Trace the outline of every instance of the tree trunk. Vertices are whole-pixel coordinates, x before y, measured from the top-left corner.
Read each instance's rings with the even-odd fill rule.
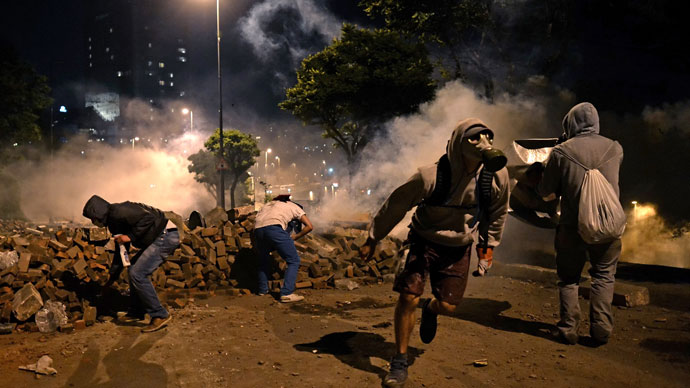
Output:
[[[231,209],[233,209],[236,207],[235,204],[235,191],[239,177],[240,176],[234,176],[233,179],[230,189],[230,200]]]

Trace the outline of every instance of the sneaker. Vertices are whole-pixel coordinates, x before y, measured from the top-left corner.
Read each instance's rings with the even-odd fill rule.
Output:
[[[435,336],[437,329],[437,319],[438,315],[432,312],[428,307],[432,299],[427,299],[422,306],[422,316],[420,326],[420,337],[423,343],[427,344],[431,343]]]
[[[283,295],[279,298],[281,303],[286,303],[297,302],[303,300],[304,298],[303,296],[293,293],[291,294],[287,295]]]
[[[169,316],[165,318],[161,318],[157,317],[156,318],[152,318],[150,324],[141,330],[141,331],[145,333],[154,332],[163,328],[167,326],[167,325],[171,320],[173,315],[169,315]]]
[[[142,315],[134,314],[129,312],[123,315],[119,315],[116,320],[121,323],[133,323],[138,322],[145,319],[146,318]]]
[[[590,347],[593,348],[597,348],[604,345],[608,343],[608,338],[606,339],[600,339],[593,336],[589,336],[591,337],[581,337],[578,343],[584,346]]]
[[[565,333],[559,330],[552,333],[553,336],[556,341],[567,345],[575,345],[577,342],[578,344],[579,336],[576,332],[573,332]]]
[[[408,364],[406,355],[397,355],[391,360],[389,373],[385,377],[383,383],[384,387],[395,388],[400,388],[404,386],[407,378],[407,370]]]

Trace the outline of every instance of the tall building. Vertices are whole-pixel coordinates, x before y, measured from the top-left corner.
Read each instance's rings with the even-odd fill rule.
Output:
[[[138,110],[128,112],[134,99],[147,103],[150,114],[148,118],[152,121],[161,117],[159,111],[168,101],[185,99],[187,83],[188,49],[185,38],[187,34],[182,18],[176,15],[175,0],[99,0],[86,2],[88,9],[86,13],[86,72],[85,107],[92,107],[105,122],[104,127],[95,129],[99,136],[108,137],[111,142],[134,134],[133,120],[141,121],[146,112],[141,112],[141,104],[136,104]]]

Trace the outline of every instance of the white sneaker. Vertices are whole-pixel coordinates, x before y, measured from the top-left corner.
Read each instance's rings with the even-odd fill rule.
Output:
[[[282,295],[280,299],[281,304],[282,303],[286,303],[297,302],[303,300],[304,298],[303,296],[293,293],[292,294],[286,295]]]

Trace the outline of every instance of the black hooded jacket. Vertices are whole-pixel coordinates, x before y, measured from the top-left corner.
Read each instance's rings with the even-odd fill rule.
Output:
[[[99,222],[108,227],[109,231],[114,235],[119,234],[127,235],[134,246],[140,249],[144,249],[150,245],[163,231],[167,223],[167,219],[162,211],[147,205],[128,201],[121,203],[117,203],[111,204],[99,196],[94,195],[86,203],[83,210],[83,215],[93,221]]]

